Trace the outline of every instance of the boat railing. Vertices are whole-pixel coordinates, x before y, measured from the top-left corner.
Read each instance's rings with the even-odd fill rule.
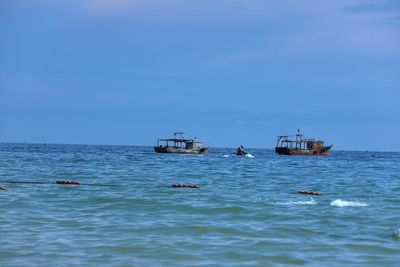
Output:
[[[284,147],[307,148],[311,145],[318,142],[322,142],[323,141],[318,141],[314,138],[307,137],[301,134],[297,134],[295,135],[288,135],[278,136],[277,145],[277,147]]]
[[[175,139],[185,139],[184,136],[184,132],[177,132],[173,133]]]
[[[200,147],[202,146],[202,142],[198,140],[194,139],[190,139],[186,138],[182,139],[178,138],[168,138],[164,139],[157,139],[157,146],[159,147],[161,142],[166,144],[160,146],[164,146],[169,147],[171,142],[173,145],[171,146],[176,147],[182,147],[180,148],[188,147],[188,144],[192,144],[190,146],[196,147]]]

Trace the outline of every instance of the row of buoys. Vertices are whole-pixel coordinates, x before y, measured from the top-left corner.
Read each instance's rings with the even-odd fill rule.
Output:
[[[80,185],[80,182],[78,181],[71,181],[59,180],[55,182],[57,183],[55,184],[59,184],[72,185]]]
[[[200,186],[195,184],[174,184],[170,186],[174,188],[200,188]],[[61,180],[57,180],[56,183],[57,184],[70,185],[79,185],[82,184],[78,181]],[[313,191],[309,191],[302,190],[298,191],[299,194],[312,195],[317,195],[322,196],[323,194],[324,193]],[[8,189],[2,186],[0,186],[0,190],[8,190]]]
[[[200,188],[199,185],[189,184],[174,184],[170,187],[177,188]],[[307,191],[302,190],[298,191],[299,194],[312,195],[317,195],[322,196],[323,194],[324,193],[313,191]]]
[[[52,184],[71,185],[76,185],[95,186],[102,186],[111,187],[116,186],[118,185],[110,184],[84,184],[86,183],[82,184],[78,181],[66,180],[58,180],[54,182],[50,183],[46,182],[34,181],[14,181],[8,180],[10,181],[3,181],[1,182],[12,184]],[[0,190],[8,190],[7,188],[0,186]]]
[[[170,187],[177,188],[200,188],[199,185],[191,184],[174,184]]]
[[[313,191],[305,191],[301,190],[297,192],[300,194],[311,195],[318,195],[322,196],[323,194],[324,193]]]

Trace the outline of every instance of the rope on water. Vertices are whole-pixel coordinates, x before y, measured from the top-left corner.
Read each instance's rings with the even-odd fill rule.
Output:
[[[61,180],[57,180],[57,181],[53,183],[45,182],[27,181],[15,181],[9,180],[7,181],[3,181],[0,183],[17,184],[54,184],[73,185],[77,185],[92,186],[96,186],[115,187],[119,185],[109,184],[91,184],[81,183],[78,181]],[[6,189],[0,189],[1,190],[8,190]]]

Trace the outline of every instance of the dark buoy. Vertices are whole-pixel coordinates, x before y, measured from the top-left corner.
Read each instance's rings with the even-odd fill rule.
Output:
[[[298,191],[299,194],[314,195],[322,195],[324,194],[320,192],[308,191]]]
[[[80,185],[80,182],[78,181],[71,181],[59,180],[55,182],[57,183],[55,184],[59,184],[72,185]]]
[[[199,186],[198,185],[190,184],[174,184],[170,187],[177,188],[199,188]]]

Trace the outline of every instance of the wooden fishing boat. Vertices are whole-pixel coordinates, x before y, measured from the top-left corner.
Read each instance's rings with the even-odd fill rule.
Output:
[[[278,136],[277,143],[275,148],[275,152],[282,155],[303,155],[320,156],[324,156],[329,155],[329,152],[333,145],[328,146],[324,146],[324,141],[314,139],[314,138],[305,137],[304,135],[300,134],[300,131],[298,129],[298,134],[291,136]]]
[[[208,152],[208,147],[203,146],[201,141],[196,139],[189,138],[185,138],[183,132],[175,132],[173,138],[159,139],[157,141],[157,146],[153,147],[156,153],[172,153],[195,154],[202,154]]]

